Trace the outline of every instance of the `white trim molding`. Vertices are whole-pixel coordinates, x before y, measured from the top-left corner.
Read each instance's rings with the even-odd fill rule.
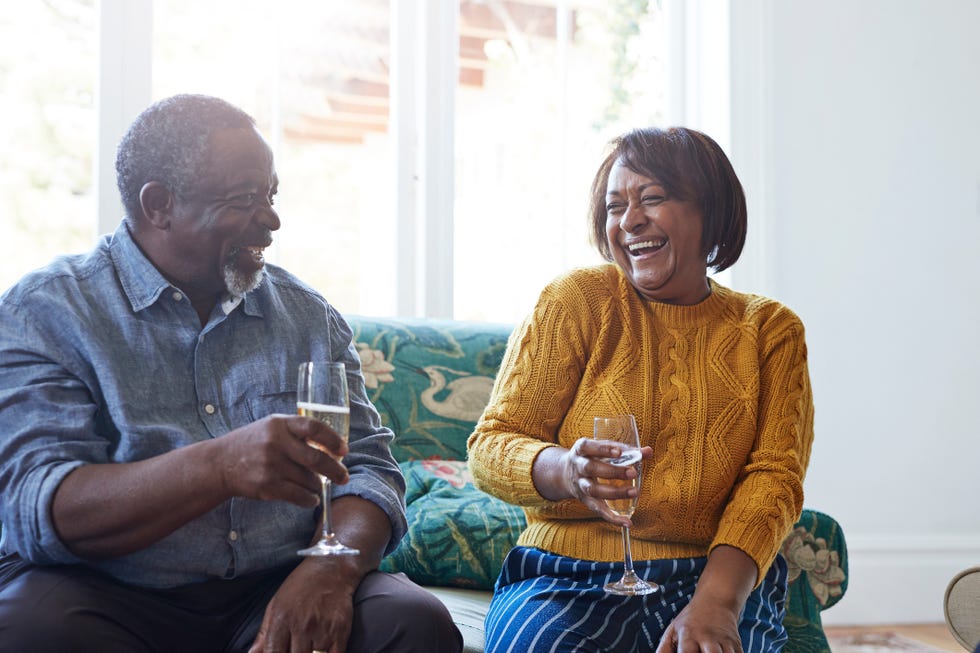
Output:
[[[391,101],[390,124],[392,134],[397,242],[396,253],[396,313],[405,316],[449,318],[453,315],[454,244],[453,235],[455,185],[454,113],[458,73],[458,2],[428,2],[424,0],[405,0],[391,4]]]
[[[774,122],[772,42],[774,0],[739,0],[730,4],[730,98],[731,132],[730,157],[746,192],[749,221],[748,239],[740,262],[730,270],[734,286],[743,291],[778,297],[778,290],[774,273],[774,167]]]
[[[152,28],[153,0],[99,0],[96,7],[99,27],[99,49],[96,100],[97,128],[97,144],[93,167],[97,217],[97,234],[109,233],[115,230],[124,213],[116,186],[115,161],[116,148],[129,125],[152,100]]]
[[[848,550],[848,587],[840,602],[820,615],[825,625],[859,625],[889,623],[929,623],[944,622],[943,601],[947,585],[958,572],[980,562],[980,533],[973,535],[878,536],[846,534]]]
[[[416,23],[419,10],[416,0],[404,0],[391,3],[390,44],[390,106],[389,121],[391,149],[392,173],[395,184],[394,202],[392,213],[395,217],[395,315],[417,316],[416,289],[418,285],[415,257],[420,230],[416,214],[419,177],[418,164],[418,150],[420,134],[414,91],[418,74],[415,52]]]
[[[422,307],[424,318],[453,318],[454,284],[455,128],[455,99],[458,78],[459,20],[459,2],[424,2],[420,4],[418,50],[422,63],[420,83],[417,87],[418,117],[423,128],[419,152],[420,190],[417,218],[424,227],[421,250],[417,251],[417,268],[422,270],[421,297],[416,308]]]

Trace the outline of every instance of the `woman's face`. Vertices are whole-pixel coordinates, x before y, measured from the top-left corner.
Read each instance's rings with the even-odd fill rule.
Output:
[[[614,260],[640,294],[646,299],[671,304],[690,305],[702,301],[708,294],[706,255],[701,248],[703,216],[695,203],[669,197],[665,188],[655,179],[636,173],[617,161],[610,170],[606,196],[606,235]]]

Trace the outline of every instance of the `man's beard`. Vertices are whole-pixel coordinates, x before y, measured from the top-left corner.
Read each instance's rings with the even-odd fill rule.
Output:
[[[245,272],[236,266],[236,262],[240,252],[236,249],[229,258],[229,262],[225,265],[223,270],[226,289],[229,294],[233,296],[243,296],[248,292],[254,290],[261,284],[264,274],[264,267],[254,271]]]

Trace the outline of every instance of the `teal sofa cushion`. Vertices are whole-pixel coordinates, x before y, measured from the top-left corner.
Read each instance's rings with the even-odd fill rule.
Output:
[[[407,484],[406,496],[408,532],[395,551],[384,559],[381,566],[382,571],[402,571],[419,584],[491,590],[507,553],[515,544],[526,523],[523,511],[479,490],[474,486],[465,462],[455,461],[427,460],[401,463]]]
[[[383,423],[392,429],[396,436],[391,448],[398,461],[429,459],[466,460],[466,441],[488,401],[495,376],[501,362],[513,326],[452,321],[349,317],[362,365],[369,396],[381,415]]]

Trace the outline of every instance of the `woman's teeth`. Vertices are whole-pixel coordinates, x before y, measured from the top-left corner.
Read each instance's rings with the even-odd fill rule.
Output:
[[[666,244],[666,239],[661,239],[657,240],[650,240],[633,243],[631,243],[628,247],[629,252],[633,254],[639,254],[644,250],[655,249],[653,250],[659,249]]]

